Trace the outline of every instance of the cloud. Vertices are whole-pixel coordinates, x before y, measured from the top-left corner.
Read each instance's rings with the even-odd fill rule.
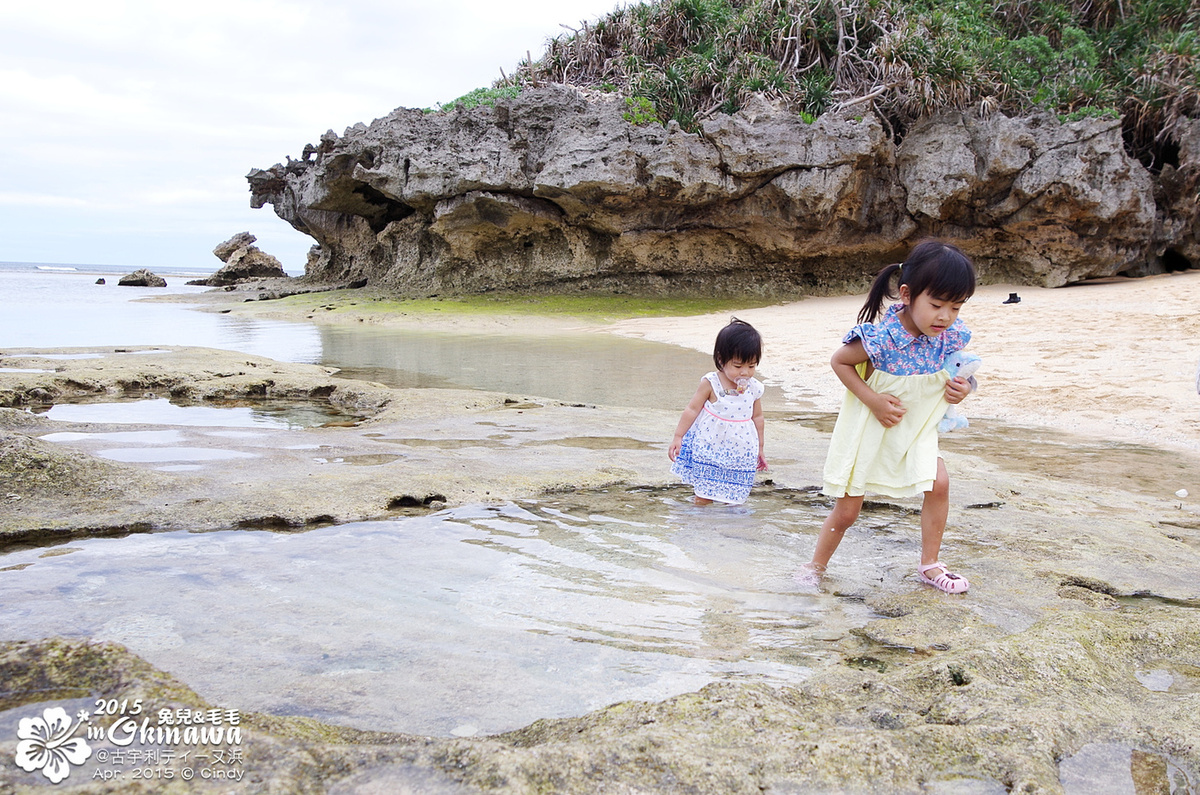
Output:
[[[22,193],[7,191],[0,191],[0,205],[13,206],[58,208],[67,207],[87,207],[87,202],[77,198],[48,194]]]
[[[398,106],[429,107],[451,101],[512,71],[528,50],[538,57],[547,39],[583,19],[595,19],[617,6],[612,0],[443,0],[435,4],[401,0],[288,0],[210,0],[204,3],[164,3],[153,0],[112,0],[102,3],[61,0],[55,4],[7,3],[0,8],[0,172],[4,175],[0,190],[0,260],[110,263],[140,266],[168,259],[183,267],[213,267],[211,248],[232,233],[249,229],[292,270],[300,269],[311,241],[264,210],[250,210],[245,173],[297,155],[324,132],[383,117]]]

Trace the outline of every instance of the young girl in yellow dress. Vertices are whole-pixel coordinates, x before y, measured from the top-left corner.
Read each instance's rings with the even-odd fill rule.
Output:
[[[937,426],[949,404],[958,404],[970,393],[971,385],[962,378],[951,379],[942,368],[946,356],[966,346],[972,336],[957,314],[975,290],[976,278],[973,264],[957,247],[937,241],[924,241],[915,247],[903,264],[886,266],[876,277],[855,325],[833,356],[830,364],[847,391],[834,429],[824,471],[824,494],[836,498],[835,507],[823,524],[808,571],[823,572],[845,533],[858,517],[867,491],[898,498],[924,495],[921,517],[922,547],[918,579],[947,593],[963,593],[970,587],[967,579],[955,574],[938,560],[949,507],[949,480],[943,460],[939,456]],[[898,297],[900,301],[881,313],[885,299]],[[891,292],[891,277],[898,277],[898,293]]]

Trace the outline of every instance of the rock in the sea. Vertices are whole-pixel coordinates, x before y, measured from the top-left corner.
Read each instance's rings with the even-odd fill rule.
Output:
[[[1200,171],[1200,146],[1180,146],[1180,165],[1155,176],[1123,149],[1120,120],[1099,119],[1065,122],[1046,114],[1020,118],[957,112],[940,114],[897,135],[866,107],[824,115],[812,123],[759,97],[734,115],[714,114],[693,134],[673,123],[638,126],[626,120],[621,98],[548,85],[487,107],[433,114],[402,108],[370,124],[325,134],[302,158],[248,174],[254,208],[272,204],[277,214],[318,242],[309,255],[306,278],[343,284],[358,280],[409,295],[512,289],[682,289],[735,293],[860,286],[884,264],[896,261],[922,236],[936,236],[956,243],[975,259],[983,279],[1057,286],[1093,277],[1175,270],[1200,264],[1200,211],[1186,195]]]
[[[255,245],[256,237],[248,232],[240,232],[216,247],[212,253],[226,264],[208,279],[189,281],[191,285],[223,286],[236,284],[249,280],[267,278],[289,278],[278,259],[262,251]]]
[[[247,231],[238,233],[214,248],[213,253],[218,259],[227,264],[232,256],[240,249],[246,249],[252,246],[257,240],[256,236]]]
[[[123,286],[162,287],[167,286],[167,282],[161,277],[146,269],[140,269],[119,279],[118,285]]]

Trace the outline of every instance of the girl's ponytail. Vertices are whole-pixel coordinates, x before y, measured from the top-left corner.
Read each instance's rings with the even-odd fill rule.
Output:
[[[873,323],[880,315],[882,311],[884,300],[897,298],[897,294],[892,291],[890,284],[892,275],[901,273],[901,264],[891,264],[884,267],[877,275],[872,284],[866,300],[858,315],[858,323]]]
[[[923,241],[914,247],[902,264],[894,264],[884,267],[876,277],[858,317],[859,323],[873,323],[882,313],[884,300],[899,297],[891,289],[891,276],[897,275],[897,285],[907,285],[912,299],[926,292],[938,299],[957,302],[965,301],[975,292],[976,276],[973,263],[959,248],[951,244],[932,239]]]

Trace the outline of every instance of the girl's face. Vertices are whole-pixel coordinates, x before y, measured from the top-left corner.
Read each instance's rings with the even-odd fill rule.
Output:
[[[745,361],[734,358],[725,362],[720,371],[731,384],[735,384],[739,378],[750,378],[754,376],[758,362],[756,361]]]
[[[906,310],[901,315],[901,322],[911,334],[936,337],[946,330],[957,318],[965,301],[950,301],[933,297],[929,292],[923,292],[912,299],[907,285],[901,285],[899,295],[901,302],[905,304]]]

